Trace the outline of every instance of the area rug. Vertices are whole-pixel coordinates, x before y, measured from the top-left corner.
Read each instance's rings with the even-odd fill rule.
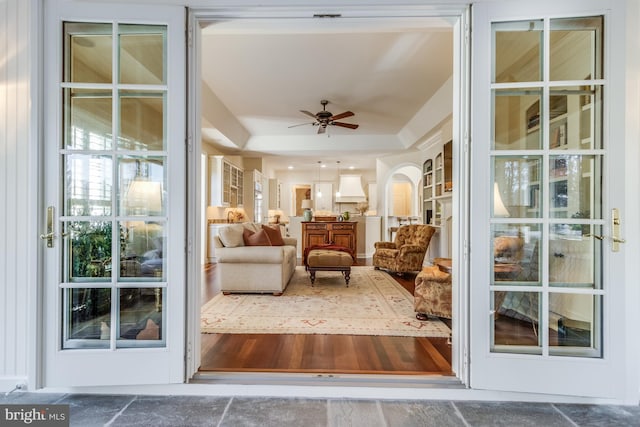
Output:
[[[311,286],[308,273],[299,266],[282,296],[267,294],[219,294],[203,306],[201,312],[201,333],[264,334],[323,334],[434,337],[450,337],[451,330],[436,317],[425,322],[417,320],[413,308],[413,296],[385,272],[362,266],[352,268],[350,284],[347,288],[341,272],[319,271],[316,275],[315,286]]]

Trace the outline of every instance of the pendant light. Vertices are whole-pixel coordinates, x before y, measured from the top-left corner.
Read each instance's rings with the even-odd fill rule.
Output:
[[[337,171],[338,179],[340,179],[340,161],[337,161]],[[339,198],[341,194],[340,192],[340,188],[338,187],[336,191],[335,196],[337,198]]]
[[[322,162],[320,161],[318,161],[318,184],[316,184],[317,188],[316,198],[320,198],[322,197],[322,193],[319,185],[320,179],[320,170]]]

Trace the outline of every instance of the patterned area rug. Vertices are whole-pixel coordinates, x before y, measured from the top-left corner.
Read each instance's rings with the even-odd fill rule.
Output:
[[[311,287],[309,276],[303,267],[298,266],[287,288],[282,296],[255,294],[242,294],[218,295],[203,306],[201,312],[201,329],[202,333],[323,334],[435,337],[449,337],[451,330],[436,317],[425,322],[417,320],[413,308],[413,296],[386,273],[369,267],[352,267],[350,284],[347,288],[341,272],[317,272],[315,285]]]

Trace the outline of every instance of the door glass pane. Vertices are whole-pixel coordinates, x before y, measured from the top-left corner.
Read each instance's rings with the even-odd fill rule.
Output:
[[[64,55],[67,61],[64,71],[64,81],[80,83],[112,83],[112,24],[65,22],[64,27]]]
[[[132,345],[125,342],[129,340],[158,342],[156,345],[162,345],[164,341],[163,330],[163,288],[155,287],[145,287],[141,288],[119,288],[119,336],[118,347],[129,347]],[[155,346],[151,342],[145,346]]]
[[[68,234],[68,245],[66,252],[68,256],[68,266],[65,270],[65,280],[71,282],[81,281],[86,282],[106,282],[110,281],[111,271],[112,245],[112,223],[105,221],[73,221],[66,224],[65,230]]]
[[[549,205],[550,211],[549,216],[553,218],[587,218],[600,219],[602,214],[601,199],[601,180],[595,178],[600,176],[601,170],[601,156],[567,155],[549,156]]]
[[[538,218],[542,216],[540,192],[541,184],[540,180],[542,163],[542,156],[497,156],[493,158],[494,166],[493,207],[492,216],[496,218],[505,217],[530,218]]]
[[[63,348],[108,348],[110,344],[110,335],[109,331],[111,304],[111,288],[72,288],[65,290],[65,316],[68,320],[64,322],[67,326],[63,334]]]
[[[593,79],[602,79],[602,17],[548,20],[549,37],[544,37],[542,21],[493,24],[495,48],[492,118],[492,198],[490,238],[490,291],[495,315],[491,351],[537,354],[565,354],[601,357],[599,337],[603,278],[603,187],[602,182],[604,158],[603,129],[603,85]],[[544,50],[549,50],[549,64],[544,63]],[[544,333],[542,339],[537,335],[538,321]],[[581,150],[593,150],[581,156]]]
[[[165,100],[163,92],[141,91],[131,91],[125,90],[120,92],[120,137],[117,142],[120,149],[133,150],[164,150],[165,146],[164,135],[164,108]]]
[[[164,261],[165,246],[164,225],[162,222],[148,221],[126,221],[120,225],[121,250],[120,275],[121,280],[131,281],[133,279],[152,281],[164,281]]]
[[[552,224],[549,239],[549,286],[578,287],[596,289],[601,289],[601,272],[600,267],[602,260],[602,241],[593,236],[601,236],[602,226],[579,224]]]
[[[119,37],[120,83],[131,84],[165,84],[165,59],[164,55],[166,40],[166,26],[149,26],[120,24],[119,29]]]
[[[95,89],[64,89],[64,99],[66,110],[64,129],[64,143],[67,149],[92,150],[109,150],[112,146],[112,102],[111,91]]]
[[[99,348],[161,346],[166,344],[162,332],[165,311],[166,265],[166,144],[165,140],[166,100],[166,26],[65,23],[65,81],[61,88],[63,95],[64,136],[60,154],[64,167],[62,182],[64,207],[61,227],[64,231],[61,291],[64,297],[62,336],[65,348]],[[121,82],[112,82],[112,66],[119,65]],[[114,27],[119,29],[118,48],[114,53],[112,36]],[[143,150],[161,152],[154,156],[144,156]],[[131,156],[132,151],[141,151],[142,156]],[[118,86],[127,83],[126,90]]]
[[[65,174],[66,180],[64,194],[65,214],[71,216],[103,216],[110,215],[112,210],[112,160],[110,156],[103,156],[74,154],[65,156]]]
[[[558,87],[550,90],[550,105],[549,148],[553,150],[569,150],[601,148],[601,105],[602,91],[599,86],[574,86],[572,87]]]
[[[164,157],[120,157],[118,161],[119,179],[119,211],[122,216],[156,216],[163,215],[165,198],[164,192],[165,184],[165,178]]]
[[[492,149],[499,150],[540,149],[542,145],[542,134],[540,130],[542,90],[538,89],[514,89],[512,90],[494,90],[494,117]]]
[[[518,82],[540,81],[542,76],[542,38],[543,20],[532,20],[528,21],[497,23],[492,25],[494,42],[495,62],[493,72],[493,82],[497,83]]]
[[[540,249],[541,237],[539,224],[492,224],[492,245],[491,250],[492,256],[493,285],[517,285],[540,286]]]
[[[550,355],[597,357],[602,357],[600,330],[601,296],[595,295],[563,293],[549,293],[550,342]]]
[[[538,333],[538,318],[540,310],[540,294],[535,292],[496,291],[491,293],[494,313],[493,320],[493,341],[490,349],[495,352],[513,352],[529,354],[541,354],[541,339]]]
[[[602,41],[603,17],[597,17],[554,19],[550,20],[550,77],[551,81],[566,80],[602,79]]]

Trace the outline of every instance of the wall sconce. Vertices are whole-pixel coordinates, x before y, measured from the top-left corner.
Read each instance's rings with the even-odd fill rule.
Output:
[[[318,161],[318,184],[316,184],[317,188],[316,198],[321,198],[322,196],[322,192],[321,192],[319,184],[320,180],[320,170],[322,162],[320,161]]]

